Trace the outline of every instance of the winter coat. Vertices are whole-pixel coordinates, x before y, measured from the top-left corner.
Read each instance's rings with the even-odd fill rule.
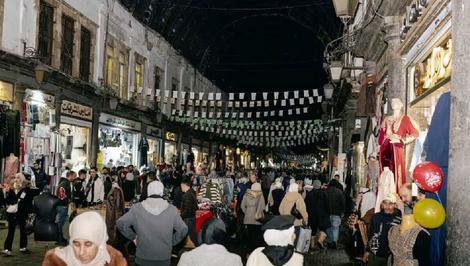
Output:
[[[294,226],[300,226],[303,224],[301,223],[307,224],[308,222],[308,212],[307,214],[305,203],[301,195],[297,192],[288,192],[285,196],[280,205],[279,208],[280,215],[290,215],[294,204],[296,205],[296,209],[300,212],[303,218],[304,219],[296,219],[294,223]]]
[[[195,218],[196,211],[198,208],[198,202],[196,196],[196,195],[193,189],[189,189],[188,191],[184,193],[182,197],[181,210],[181,217],[182,219],[191,218]]]
[[[74,180],[73,185],[73,194],[72,192],[73,202],[78,206],[82,206],[85,202],[85,185],[84,183],[85,181],[78,178]]]
[[[264,198],[261,191],[254,191],[250,189],[248,189],[242,201],[241,208],[244,214],[244,224],[256,225],[260,225],[261,223],[256,220],[256,214],[263,211],[265,207],[265,203]]]
[[[330,226],[329,208],[328,199],[326,193],[320,189],[314,189],[307,192],[306,195],[305,200],[307,212],[309,216],[308,217],[309,222],[308,223],[312,229],[316,231],[320,227],[323,231]]]
[[[332,186],[329,186],[326,191],[327,196],[330,210],[330,215],[335,215],[340,216],[344,214],[345,208],[345,199],[344,195],[342,191],[336,187]]]
[[[111,260],[110,262],[105,265],[107,266],[128,266],[127,262],[123,256],[119,251],[108,245],[107,248],[108,252],[110,256]],[[54,249],[52,249],[47,252],[43,261],[42,266],[67,266],[65,262],[55,254]]]
[[[34,237],[35,241],[58,241],[59,232],[57,224],[55,221],[56,219],[56,208],[59,204],[59,199],[49,193],[44,193],[35,197],[34,198],[34,202],[36,217],[36,221],[34,227]]]
[[[117,186],[113,186],[107,198],[106,205],[106,223],[108,235],[109,238],[108,243],[114,244],[116,240],[116,222],[123,214],[124,206],[125,208],[124,196],[121,188]]]
[[[68,206],[68,205],[72,200],[72,188],[70,180],[66,178],[62,177],[59,182],[56,195],[58,195],[60,202],[60,206]]]

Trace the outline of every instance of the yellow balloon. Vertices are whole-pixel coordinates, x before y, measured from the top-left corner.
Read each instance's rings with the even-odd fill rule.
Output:
[[[437,201],[433,199],[425,199],[418,201],[415,205],[413,209],[413,213],[415,221],[420,225],[425,228],[433,229],[440,227],[445,221],[446,217],[446,213],[444,207]]]

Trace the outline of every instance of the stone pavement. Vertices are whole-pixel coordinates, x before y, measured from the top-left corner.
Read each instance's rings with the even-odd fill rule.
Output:
[[[17,230],[14,241],[13,248],[13,257],[0,257],[0,266],[32,266],[41,265],[45,252],[49,249],[56,247],[55,243],[51,242],[48,243],[44,242],[38,242],[34,241],[33,235],[30,235],[28,241],[28,247],[32,253],[28,255],[21,254],[19,251],[19,230]],[[341,249],[336,250],[324,250],[311,252],[306,258],[308,262],[307,265],[316,266],[314,265],[325,266],[340,266],[351,265],[349,258],[345,250]],[[7,234],[7,229],[0,229],[0,248],[3,249],[3,244]]]

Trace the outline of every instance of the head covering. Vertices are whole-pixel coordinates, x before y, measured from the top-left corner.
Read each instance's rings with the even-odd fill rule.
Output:
[[[289,187],[288,193],[289,192],[298,192],[299,187],[297,183],[291,183]]]
[[[283,189],[282,182],[280,178],[276,178],[274,184],[273,182],[273,187],[276,189]]]
[[[290,178],[289,182],[290,184],[294,184],[296,182],[294,178]]]
[[[99,214],[93,211],[89,211],[76,216],[70,225],[69,230],[70,241],[69,245],[63,248],[58,247],[54,251],[56,255],[66,263],[66,265],[73,266],[100,266],[105,265],[111,261],[111,258],[108,252],[106,243],[108,239],[108,236],[105,221]],[[72,242],[79,239],[86,240],[92,242],[98,247],[98,251],[94,259],[90,263],[84,264],[76,257],[72,246]]]
[[[294,223],[294,217],[290,215],[277,215],[279,216],[275,216],[263,225],[261,229],[264,231],[271,229],[280,230],[284,230],[290,228]]]
[[[148,196],[154,195],[163,196],[164,187],[162,183],[158,181],[153,181],[148,184],[147,193],[148,191]]]
[[[305,185],[312,185],[312,179],[306,178],[304,181]]]
[[[385,197],[383,200],[384,201],[388,201],[392,203],[396,203],[396,197],[395,195],[390,193],[391,194],[389,194],[386,196]]]
[[[226,234],[226,228],[225,224],[221,219],[215,218],[211,218],[203,224],[200,234],[200,240],[199,238],[200,243],[209,244],[207,245],[215,244],[225,245],[227,235]]]
[[[261,184],[259,183],[253,183],[251,187],[251,190],[256,191],[261,191]]]
[[[314,189],[320,189],[322,184],[321,185],[321,181],[319,180],[314,180],[312,185]]]
[[[264,239],[268,246],[263,249],[262,251],[273,265],[283,265],[287,263],[294,254],[294,246],[293,248],[295,230],[293,225],[294,221],[294,217],[289,215],[279,215],[281,216],[276,216],[266,223],[261,229],[265,231],[263,235]]]

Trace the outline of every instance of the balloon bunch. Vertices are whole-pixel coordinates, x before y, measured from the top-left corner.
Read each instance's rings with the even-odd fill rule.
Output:
[[[441,203],[433,199],[427,199],[429,198],[418,201],[413,208],[413,214],[416,222],[425,228],[433,229],[441,226],[445,222],[446,216],[445,210]],[[416,166],[413,172],[413,177],[414,181],[421,189],[431,193],[438,193],[443,184],[443,173],[441,168],[435,163],[426,161]]]

